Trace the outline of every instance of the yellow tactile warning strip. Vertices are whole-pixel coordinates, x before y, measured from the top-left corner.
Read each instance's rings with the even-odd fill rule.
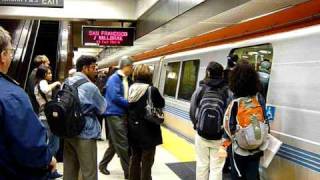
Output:
[[[194,145],[186,140],[180,137],[173,132],[164,127],[161,127],[163,140],[163,144],[162,146],[176,157],[180,162],[184,162],[195,161],[195,152]]]

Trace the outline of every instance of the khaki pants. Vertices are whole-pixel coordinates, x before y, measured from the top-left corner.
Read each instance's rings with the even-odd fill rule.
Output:
[[[222,170],[224,166],[225,160],[225,158],[222,158],[218,156],[218,152],[220,145],[221,147],[222,141],[220,140],[207,140],[201,137],[197,134],[196,135],[195,139],[196,161],[196,180],[222,180]]]
[[[81,169],[82,179],[83,180],[96,180],[98,179],[97,172],[97,147],[96,140],[83,139],[77,138],[66,138],[64,141],[64,170],[63,179],[66,180],[78,180],[79,178],[79,172]]]

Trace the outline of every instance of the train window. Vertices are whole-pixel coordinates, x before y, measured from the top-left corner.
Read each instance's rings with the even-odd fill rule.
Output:
[[[167,66],[166,71],[167,69],[166,76],[164,91],[164,95],[171,96],[171,97],[175,97],[177,85],[179,73],[180,67],[180,62],[175,62],[171,63],[168,63]]]
[[[180,79],[180,83],[178,97],[180,99],[187,100],[189,101],[196,87],[197,80],[200,61],[198,60],[193,60],[189,61],[184,61],[182,65],[182,71]]]
[[[270,73],[271,72],[271,68],[273,53],[273,49],[271,44],[262,44],[264,45],[259,45],[247,47],[239,48],[231,50],[230,55],[234,57],[236,55],[239,59],[246,60],[255,67],[256,71],[258,72],[262,88],[262,93],[266,99]]]

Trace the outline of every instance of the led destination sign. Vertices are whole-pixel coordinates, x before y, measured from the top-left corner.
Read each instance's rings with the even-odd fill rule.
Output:
[[[83,26],[82,29],[82,44],[85,46],[133,46],[134,36],[134,28],[113,28],[103,27],[87,26]]]
[[[63,8],[64,6],[64,0],[0,0],[0,6],[22,6],[39,7],[46,7],[59,8]]]

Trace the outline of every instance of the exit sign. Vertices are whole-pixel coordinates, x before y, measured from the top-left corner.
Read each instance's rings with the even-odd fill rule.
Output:
[[[63,8],[64,6],[64,0],[0,0],[0,6],[19,6],[36,7],[41,7],[58,8]]]

